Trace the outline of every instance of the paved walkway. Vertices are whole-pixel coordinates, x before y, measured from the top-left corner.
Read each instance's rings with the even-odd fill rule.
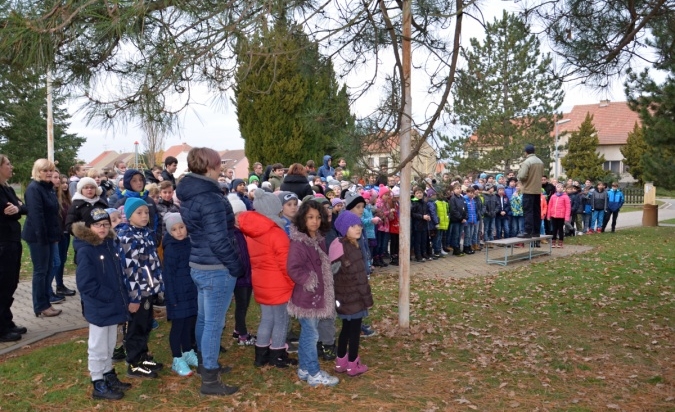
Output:
[[[65,303],[54,306],[64,311],[60,316],[49,318],[36,318],[33,313],[32,304],[31,281],[21,281],[15,295],[15,300],[12,308],[16,325],[28,327],[28,331],[19,342],[0,343],[0,355],[4,354],[61,332],[65,332],[84,328],[89,325],[82,316],[79,295],[67,299]],[[505,267],[497,265],[487,265],[484,252],[460,258],[454,258],[450,257],[430,262],[411,264],[411,276],[446,277],[462,278],[494,274],[530,263],[526,261],[514,262]],[[566,245],[564,249],[553,249],[552,256],[538,257],[533,261],[537,262],[589,251],[591,247]],[[620,213],[617,224],[618,229],[642,225],[642,211]],[[675,218],[675,199],[660,199],[666,202],[659,210],[659,221]],[[75,279],[72,275],[64,277],[64,282],[70,289],[76,289]],[[397,273],[398,267],[389,267],[384,269],[377,269],[375,276],[379,273]]]

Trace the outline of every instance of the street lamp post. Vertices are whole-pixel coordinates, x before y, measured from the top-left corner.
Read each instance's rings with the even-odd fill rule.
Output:
[[[558,178],[559,168],[559,130],[558,126],[570,122],[572,119],[563,119],[555,122],[555,146],[554,159],[555,163],[554,164],[554,168],[555,172],[553,177],[557,179]]]

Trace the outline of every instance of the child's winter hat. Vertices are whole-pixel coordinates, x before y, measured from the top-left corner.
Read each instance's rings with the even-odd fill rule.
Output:
[[[334,207],[339,204],[344,204],[344,201],[340,199],[336,198],[335,198],[331,200],[331,205]]]
[[[483,179],[487,179],[487,174],[485,173],[481,173],[479,176],[479,178]]]
[[[127,198],[124,205],[124,213],[127,219],[130,219],[131,215],[141,206],[149,206],[143,199],[139,198]]]
[[[426,194],[429,198],[430,197],[437,194],[436,190],[433,188],[429,188],[426,190]]]
[[[256,189],[254,193],[254,198],[253,205],[256,211],[269,218],[276,217],[278,218],[280,213],[282,212],[282,204],[278,196],[273,194],[269,193],[262,189]]]
[[[181,223],[183,223],[182,217],[181,217],[180,213],[170,212],[165,214],[163,218],[167,232],[170,232],[172,227],[176,224]]]
[[[392,195],[392,197],[400,197],[400,187],[396,186],[395,186],[391,189]]]
[[[102,189],[98,186],[93,178],[87,177],[82,177],[77,184],[76,189],[77,187],[77,193],[82,194],[82,189],[86,186],[92,186],[96,188],[96,195],[99,196],[102,194]]]
[[[227,198],[231,205],[233,210],[233,214],[235,215],[239,213],[247,211],[246,205],[244,203],[239,197],[236,193],[231,193],[229,194],[228,194]]]
[[[294,193],[289,191],[282,191],[277,193],[277,197],[278,195],[280,202],[281,200],[282,207],[288,202],[295,199],[297,201],[299,200],[297,194]]]
[[[86,227],[90,228],[92,224],[103,221],[107,221],[110,225],[110,218],[108,213],[104,209],[100,208],[93,208],[90,213],[85,213],[84,218],[84,223]]]
[[[378,198],[381,198],[386,194],[390,192],[390,189],[386,186],[381,184],[379,187]]]
[[[254,192],[259,187],[256,184],[252,183],[247,186],[247,193]]]
[[[370,200],[372,196],[372,194],[371,190],[364,190],[361,194],[362,197],[366,200]]]
[[[360,203],[366,203],[365,199],[360,195],[357,193],[352,191],[348,191],[345,196],[344,201],[345,199],[345,206],[346,210],[350,210]]]
[[[123,181],[124,187],[126,190],[133,191],[133,190],[130,183],[132,178],[136,175],[140,175],[143,181],[143,187],[145,187],[146,181],[145,177],[144,177],[143,173],[136,169],[127,169],[123,176]]]
[[[340,213],[335,221],[335,227],[338,232],[341,236],[345,236],[349,228],[350,227],[355,225],[362,226],[361,219],[351,211],[345,211]]]
[[[115,208],[106,208],[105,211],[109,214],[107,215],[112,216],[113,213],[119,213],[121,214],[119,210]]]

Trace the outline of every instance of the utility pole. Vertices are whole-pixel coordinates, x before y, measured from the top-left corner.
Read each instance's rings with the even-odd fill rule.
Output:
[[[410,196],[411,182],[411,162],[408,162],[402,170],[401,183],[400,210],[400,235],[399,258],[400,265],[399,276],[399,327],[408,329],[410,325],[410,243],[411,231],[410,216],[411,202]],[[404,110],[402,118],[400,139],[401,159],[407,159],[411,151],[411,115],[412,111],[411,98],[411,0],[403,0],[402,27],[402,59],[403,77],[402,81],[404,100]]]

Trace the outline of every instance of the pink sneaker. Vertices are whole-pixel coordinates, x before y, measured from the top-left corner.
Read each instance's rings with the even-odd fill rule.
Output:
[[[347,372],[348,368],[348,354],[345,354],[345,356],[341,358],[337,356],[335,363],[335,371],[339,373]]]
[[[360,363],[360,357],[357,357],[354,362],[348,362],[347,373],[350,376],[354,377],[364,373],[368,370],[367,366]]]

